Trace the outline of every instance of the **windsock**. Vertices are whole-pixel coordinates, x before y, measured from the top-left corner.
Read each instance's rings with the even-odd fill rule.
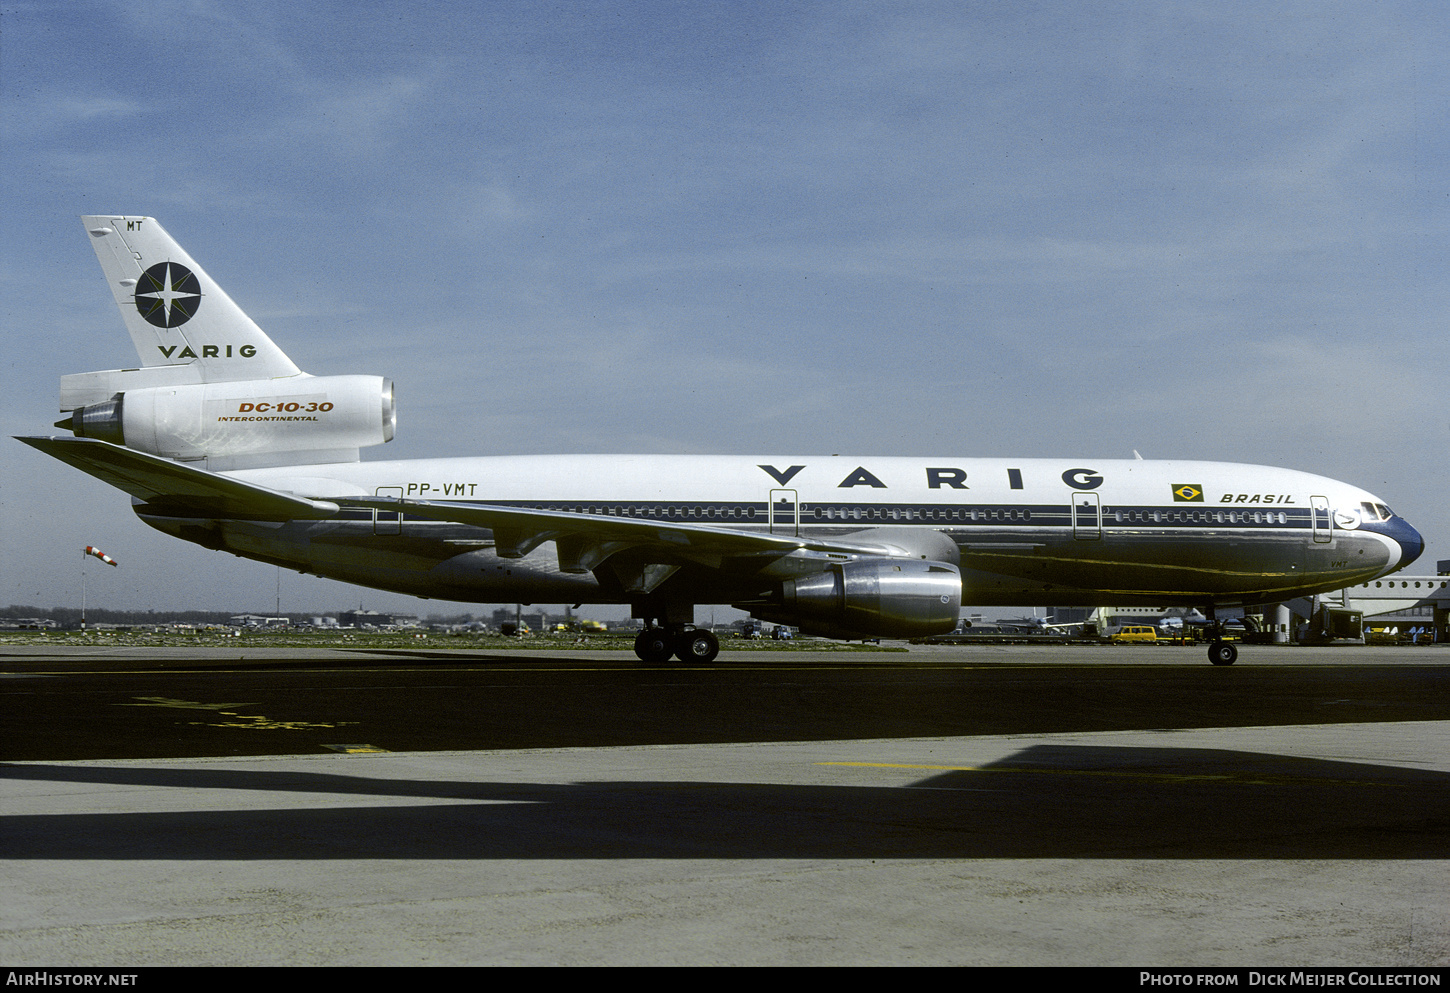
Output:
[[[119,566],[117,562],[97,548],[93,546],[86,546],[84,550],[84,554],[95,556],[105,563],[113,566]]]

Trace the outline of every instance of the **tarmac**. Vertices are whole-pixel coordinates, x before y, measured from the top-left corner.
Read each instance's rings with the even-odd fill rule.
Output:
[[[1107,731],[132,759],[44,760],[0,763],[0,961],[10,967],[480,965],[1444,966],[1450,963],[1450,720],[1394,720],[1187,728],[1151,727]],[[56,676],[52,658],[0,653],[0,688],[74,684],[101,656]],[[1008,653],[1013,666],[1071,666],[1090,695],[1101,655],[1035,647]],[[1390,656],[1359,648],[1336,653],[1326,665],[1377,664]],[[971,649],[914,651],[915,660],[981,660]],[[1267,664],[1303,665],[1306,683],[1323,669],[1307,655],[1277,654]],[[1169,656],[1133,655],[1148,673]],[[1437,649],[1405,663],[1442,666]]]

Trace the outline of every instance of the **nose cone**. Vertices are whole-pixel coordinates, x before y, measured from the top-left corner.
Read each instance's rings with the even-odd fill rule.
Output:
[[[1418,531],[1402,518],[1395,516],[1385,524],[1385,533],[1399,544],[1401,553],[1398,564],[1393,567],[1393,571],[1406,568],[1420,556],[1424,550],[1424,541]]]

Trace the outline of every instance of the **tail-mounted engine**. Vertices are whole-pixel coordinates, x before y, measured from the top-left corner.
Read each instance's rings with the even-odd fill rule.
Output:
[[[290,378],[148,387],[117,392],[108,399],[76,407],[57,427],[69,428],[77,436],[98,439],[166,458],[188,461],[206,459],[210,468],[219,469],[307,462],[357,461],[359,448],[391,441],[397,421],[392,380],[373,376],[298,376]]]
[[[831,565],[827,571],[783,582],[780,607],[752,612],[766,620],[799,626],[805,633],[837,638],[916,637],[949,632],[958,624],[963,584],[957,566],[939,561],[898,558],[868,558]]]

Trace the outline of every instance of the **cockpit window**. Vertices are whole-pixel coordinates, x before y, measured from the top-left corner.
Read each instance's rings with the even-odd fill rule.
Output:
[[[1361,506],[1363,511],[1364,519],[1372,521],[1387,521],[1393,516],[1392,511],[1385,505],[1377,503],[1362,502]]]

